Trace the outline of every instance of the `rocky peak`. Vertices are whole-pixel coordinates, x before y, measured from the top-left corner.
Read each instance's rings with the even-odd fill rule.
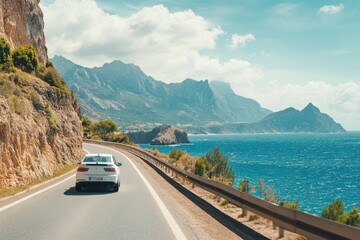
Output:
[[[10,44],[13,49],[21,45],[32,44],[36,50],[41,64],[45,65],[47,58],[47,52],[45,44],[45,39],[43,30],[44,28],[43,14],[39,6],[40,0],[0,0],[0,37],[4,37],[8,40]]]

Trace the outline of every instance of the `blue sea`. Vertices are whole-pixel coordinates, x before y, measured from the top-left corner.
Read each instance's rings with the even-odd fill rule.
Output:
[[[234,169],[236,177],[233,184],[236,188],[241,180],[246,179],[250,180],[250,185],[255,185],[258,189],[258,182],[261,177],[265,185],[273,188],[280,196],[280,201],[292,201],[299,200],[299,209],[312,214],[321,215],[322,209],[336,198],[340,198],[345,207],[346,212],[354,206],[360,207],[360,131],[338,134],[250,134],[228,135],[194,135],[189,137],[191,144],[187,144],[175,146],[159,146],[155,147],[161,152],[168,153],[175,148],[183,150],[193,156],[201,156],[213,149],[214,145],[218,146],[223,154],[229,157],[229,165]],[[140,145],[144,148],[153,148],[149,145]],[[257,190],[254,195],[259,196]]]

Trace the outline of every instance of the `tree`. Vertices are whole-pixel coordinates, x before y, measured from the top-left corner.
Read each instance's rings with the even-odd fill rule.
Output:
[[[338,220],[340,216],[344,214],[344,206],[340,199],[335,199],[333,202],[328,205],[323,209],[321,217],[335,221],[337,221]]]
[[[225,178],[232,181],[234,180],[235,176],[233,169],[230,167],[228,167],[228,157],[223,155],[220,151],[220,149],[216,146],[214,146],[213,151],[208,151],[205,157],[205,160],[206,168],[209,178],[215,177],[224,180],[223,178]]]
[[[248,194],[250,193],[251,195],[251,192],[255,191],[256,187],[257,186],[249,186],[249,180],[242,180],[239,184],[238,190],[242,192],[248,193]]]
[[[20,46],[13,51],[11,57],[12,55],[12,60],[15,67],[19,68],[24,71],[30,73],[37,70],[38,66],[38,58],[34,47],[30,44],[24,46]]]
[[[104,140],[106,140],[107,134],[114,132],[119,130],[118,125],[117,127],[116,123],[111,120],[104,120],[96,123],[95,122],[92,129],[95,134],[96,134],[101,138]]]
[[[195,163],[195,168],[194,173],[199,176],[203,176],[205,173],[206,168],[205,161],[203,157],[201,157],[197,159]]]
[[[259,182],[259,188],[260,198],[262,198],[263,197],[264,187],[263,179],[260,178],[258,184]]]
[[[2,37],[1,39],[0,37],[0,64],[4,64],[10,62],[10,56],[11,50],[10,45],[6,39]]]
[[[338,221],[344,223],[348,225],[357,226],[355,227],[360,227],[360,209],[355,207],[353,207],[349,212],[343,215],[338,218]]]
[[[169,156],[172,160],[172,162],[175,162],[179,160],[181,156],[185,155],[183,154],[185,153],[178,149],[173,149],[169,154]]]

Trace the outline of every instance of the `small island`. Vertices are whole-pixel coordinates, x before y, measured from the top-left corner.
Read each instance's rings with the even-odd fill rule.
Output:
[[[144,131],[142,131],[128,132],[127,135],[131,141],[137,144],[163,145],[172,145],[186,143],[190,143],[187,133],[183,130],[175,127],[171,125],[161,125],[157,127],[148,132]]]

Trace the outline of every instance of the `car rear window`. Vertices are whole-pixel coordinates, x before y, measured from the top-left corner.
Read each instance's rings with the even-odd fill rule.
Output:
[[[85,158],[83,162],[96,162],[101,163],[99,162],[107,163],[111,163],[111,157],[109,156],[89,156],[85,157]]]

